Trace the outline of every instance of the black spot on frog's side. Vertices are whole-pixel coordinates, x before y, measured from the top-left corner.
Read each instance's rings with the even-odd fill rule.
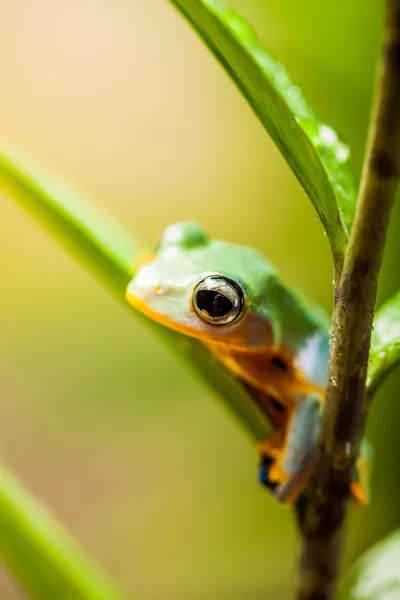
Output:
[[[288,366],[287,364],[280,356],[276,355],[271,358],[271,365],[275,368],[279,370],[279,371],[286,372],[288,371]]]
[[[285,427],[289,416],[285,407],[279,400],[270,394],[263,391],[253,386],[241,378],[238,378],[242,385],[255,403],[258,405],[273,427],[280,430]]]
[[[276,399],[272,397],[270,397],[270,402],[274,409],[279,413],[283,413],[285,412],[285,408],[282,404],[281,402],[280,402]]]

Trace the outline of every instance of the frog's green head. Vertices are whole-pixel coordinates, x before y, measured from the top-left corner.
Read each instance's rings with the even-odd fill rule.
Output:
[[[273,336],[273,326],[271,316],[266,310],[265,296],[273,278],[273,270],[262,256],[250,248],[211,239],[194,223],[179,223],[170,226],[164,231],[152,260],[140,268],[128,287],[126,294],[128,301],[137,309],[159,323],[190,336],[209,342],[229,345],[238,348],[249,349],[270,346]]]

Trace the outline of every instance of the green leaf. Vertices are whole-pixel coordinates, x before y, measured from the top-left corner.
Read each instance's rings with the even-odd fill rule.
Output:
[[[0,144],[0,184],[54,236],[72,255],[107,286],[141,322],[157,333],[179,359],[220,397],[231,412],[257,441],[265,439],[271,431],[271,427],[259,408],[254,404],[234,377],[219,365],[201,343],[155,323],[133,309],[125,300],[125,290],[134,272],[134,267],[143,251],[139,242],[110,217],[104,214],[93,205],[78,197],[55,180],[29,165],[18,155]]]
[[[345,577],[338,596],[339,600],[398,600],[400,597],[400,530],[398,530],[376,545],[371,549],[360,559],[356,563]]]
[[[0,463],[0,557],[31,597],[40,600],[128,600],[126,596],[116,588],[93,562],[89,560],[79,546],[41,506],[33,500],[12,475]]]
[[[299,90],[293,83],[285,69],[262,45],[252,27],[234,11],[217,0],[170,0],[194,28],[239,88],[276,144],[311,200],[325,228],[336,262],[340,267],[354,215],[356,194],[353,177],[348,164],[349,148],[338,139],[334,131],[319,121]]]
[[[374,320],[374,327],[371,339],[370,362],[368,373],[367,384],[370,393],[374,394],[377,388],[384,379],[400,362],[400,291],[395,296],[385,303],[378,311]]]

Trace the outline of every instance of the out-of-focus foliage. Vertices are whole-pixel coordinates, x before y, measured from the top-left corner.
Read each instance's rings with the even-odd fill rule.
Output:
[[[351,569],[344,581],[339,594],[339,600],[395,600],[400,597],[400,571],[399,567],[400,551],[400,529],[382,541],[377,544],[364,555],[357,562]]]
[[[378,386],[382,381],[400,362],[400,294],[399,292],[380,308],[375,317],[371,343],[370,364],[368,374],[368,387],[372,393],[376,390]]]
[[[140,243],[113,219],[82,198],[78,197],[47,175],[34,168],[3,144],[0,144],[0,186],[13,196],[21,205],[46,227],[53,237],[103,282],[128,307],[125,297],[126,288],[134,273],[134,265],[138,263],[139,257],[144,255],[144,250],[139,251]],[[132,313],[142,320],[148,327],[162,337],[172,351],[185,361],[186,366],[203,378],[215,393],[219,393],[233,413],[257,441],[264,439],[271,433],[271,427],[262,414],[236,383],[214,360],[210,353],[196,340],[182,336],[145,318],[130,307]]]
[[[227,4],[218,0],[172,0],[173,4],[182,12],[238,86],[269,133],[309,196],[323,224],[335,257],[340,261],[346,245],[348,233],[354,216],[356,194],[353,178],[348,162],[351,150],[339,140],[335,131],[318,120],[298,87],[294,85],[283,65],[274,58],[261,43],[253,27]]]
[[[30,499],[26,492],[4,466],[0,464],[0,556],[23,588],[29,593],[29,597],[38,600],[105,600],[127,600],[125,596],[94,566],[78,547],[60,527],[40,506]]]
[[[133,598],[150,599],[221,600],[257,600],[269,596],[286,600],[292,596],[298,547],[292,515],[255,484],[255,451],[214,401],[151,336],[27,219],[6,200],[1,200],[0,251],[2,272],[0,364],[0,454]],[[40,3],[18,0],[2,4],[0,70],[2,77],[1,133],[47,168],[81,188],[150,244],[167,223],[188,218],[202,223],[214,236],[258,247],[275,263],[287,281],[329,309],[332,301],[332,269],[329,249],[316,218],[294,177],[240,96],[185,23],[166,1],[119,0],[115,2],[44,0]],[[231,5],[257,25],[260,38],[272,48],[325,122],[330,124],[353,149],[352,164],[359,171],[370,102],[383,3],[345,2],[234,0]],[[368,432],[375,449],[371,507],[351,514],[346,564],[399,523],[398,450],[398,374],[386,381],[372,408]],[[385,299],[399,289],[400,206],[396,206],[381,281],[380,298]],[[0,578],[0,597],[5,600],[22,598],[5,575]]]

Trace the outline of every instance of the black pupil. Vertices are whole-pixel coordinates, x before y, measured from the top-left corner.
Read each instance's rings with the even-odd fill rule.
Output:
[[[224,295],[218,292],[210,290],[199,290],[196,299],[199,310],[204,311],[209,315],[216,318],[225,316],[231,312],[233,305],[231,301]]]

